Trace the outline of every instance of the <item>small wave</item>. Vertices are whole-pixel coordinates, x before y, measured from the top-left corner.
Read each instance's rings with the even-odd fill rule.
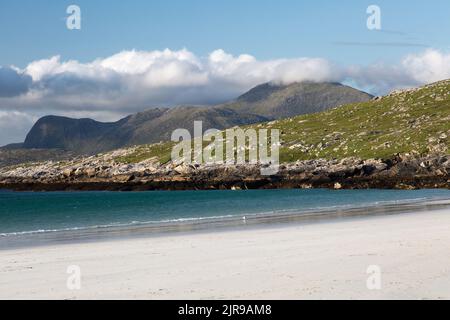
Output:
[[[252,213],[252,212],[214,216],[177,218],[161,220],[121,222],[113,222],[108,224],[88,226],[74,227],[55,229],[44,229],[25,231],[21,231],[4,233],[0,233],[0,237],[5,237],[18,236],[49,233],[83,231],[104,229],[113,228],[123,228],[137,226],[171,224],[204,221],[211,221],[225,219],[241,219],[244,217],[249,218],[267,216],[279,214],[308,214],[316,212],[319,213],[334,210],[356,209],[390,205],[400,205],[411,204],[430,201],[442,201],[449,200],[448,198],[438,197],[419,197],[417,198],[396,200],[376,201],[363,204],[343,204],[328,206],[300,208],[281,209]]]
[[[214,220],[241,217],[237,215],[223,215],[221,216],[195,217],[183,218],[172,219],[153,221],[133,221],[125,223],[112,223],[103,225],[99,225],[80,227],[76,227],[56,229],[43,229],[27,231],[23,231],[4,233],[0,233],[0,237],[5,237],[27,235],[49,233],[59,232],[82,231],[122,227],[153,225],[165,224],[181,222],[192,222],[206,220]]]

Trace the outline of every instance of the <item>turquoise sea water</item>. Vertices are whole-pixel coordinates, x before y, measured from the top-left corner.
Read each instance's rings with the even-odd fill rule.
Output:
[[[57,192],[53,193],[39,192],[34,193],[30,192],[22,193],[0,191],[0,237],[6,237],[14,235],[52,232],[62,230],[77,230],[165,223],[163,222],[182,223],[187,221],[216,220],[233,217],[286,214],[304,214],[308,212],[335,209],[374,206],[386,204],[404,203],[443,199],[450,199],[450,190],[415,190],[411,191],[391,190],[344,190],[338,191],[318,189],[319,190],[260,190],[238,191],[190,191],[168,192]]]

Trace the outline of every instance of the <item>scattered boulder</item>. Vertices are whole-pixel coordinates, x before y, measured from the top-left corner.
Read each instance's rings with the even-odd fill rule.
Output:
[[[188,174],[190,171],[190,167],[184,164],[178,166],[173,169],[176,173],[183,175]]]
[[[337,181],[334,185],[334,189],[337,190],[339,190],[343,188],[341,184],[338,182]]]
[[[66,168],[68,169],[64,169],[62,172],[62,175],[67,178],[68,178],[74,175],[75,171],[73,168]]]
[[[147,188],[158,189],[198,189],[281,188],[315,188],[324,187],[338,190],[346,188],[399,188],[403,189],[433,187],[450,188],[450,155],[439,154],[422,157],[412,152],[408,154],[399,154],[387,159],[368,159],[364,160],[354,157],[342,159],[314,159],[281,164],[277,173],[271,176],[261,176],[261,170],[268,164],[244,164],[240,165],[224,164],[197,165],[168,163],[163,165],[150,161],[138,163],[119,163],[109,156],[84,158],[62,163],[54,162],[46,162],[0,169],[0,187],[19,186],[33,190],[33,185],[40,183],[58,190],[67,190],[85,185],[83,190],[89,190],[93,184],[98,184],[100,189],[114,189],[113,184],[122,185],[128,190],[133,190],[134,186],[139,186],[139,191]]]

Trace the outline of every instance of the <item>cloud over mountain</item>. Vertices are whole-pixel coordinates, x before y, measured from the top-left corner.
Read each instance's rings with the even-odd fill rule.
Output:
[[[326,60],[314,58],[286,59],[259,61],[249,55],[242,55],[235,57],[220,50],[213,51],[207,58],[199,58],[187,50],[173,51],[167,49],[163,51],[124,51],[105,59],[98,59],[89,63],[81,63],[77,61],[61,61],[59,56],[32,62],[22,72],[33,79],[33,87],[29,90],[35,93],[39,99],[46,99],[51,105],[60,104],[60,99],[64,98],[69,108],[117,108],[129,108],[134,111],[143,107],[158,106],[168,106],[180,104],[207,104],[216,103],[233,98],[255,86],[264,82],[273,81],[288,83],[305,80],[318,81],[340,80],[336,69]]]
[[[389,65],[378,63],[367,66],[340,66],[321,58],[307,58],[260,60],[248,54],[233,56],[220,49],[213,52],[206,57],[200,57],[185,49],[174,51],[167,49],[162,51],[123,51],[109,57],[85,63],[73,60],[64,61],[58,56],[32,62],[23,69],[12,67],[0,67],[0,129],[5,131],[5,126],[13,116],[20,128],[28,125],[29,119],[48,114],[54,114],[81,117],[94,117],[100,120],[112,120],[129,113],[157,106],[170,106],[182,104],[215,104],[231,99],[259,84],[271,81],[287,84],[306,80],[319,82],[324,81],[346,82],[375,94],[384,94],[393,89],[414,86],[450,78],[450,55],[436,50],[430,49],[420,53],[406,56],[397,65]],[[5,143],[5,139],[1,139],[0,144]]]

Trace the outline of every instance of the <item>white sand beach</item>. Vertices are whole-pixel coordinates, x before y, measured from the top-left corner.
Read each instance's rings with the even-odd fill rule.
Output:
[[[413,213],[388,216],[359,218],[291,226],[177,235],[139,239],[133,239],[19,249],[0,251],[0,299],[239,299],[450,299],[450,209],[429,212]],[[71,290],[67,288],[67,268],[72,265],[79,266],[81,271],[81,290]],[[366,283],[369,276],[366,272],[370,265],[378,266],[380,270],[381,289],[369,290]]]

